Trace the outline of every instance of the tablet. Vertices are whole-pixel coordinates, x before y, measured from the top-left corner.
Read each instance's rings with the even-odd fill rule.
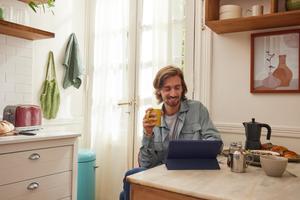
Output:
[[[221,149],[222,144],[223,144],[221,140],[172,140],[169,142],[169,146],[166,161],[166,165],[167,169],[172,170],[200,169],[208,169],[206,170],[221,169],[216,158]]]

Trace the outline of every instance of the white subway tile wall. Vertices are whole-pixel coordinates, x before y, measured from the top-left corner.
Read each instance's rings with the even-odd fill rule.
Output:
[[[32,69],[33,47],[33,43],[32,41],[9,36],[4,35],[0,34],[0,119],[2,116],[2,111],[6,105],[17,104],[24,104],[32,102],[32,76],[33,78]]]

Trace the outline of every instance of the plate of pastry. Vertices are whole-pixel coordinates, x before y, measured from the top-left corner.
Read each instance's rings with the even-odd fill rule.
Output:
[[[267,144],[263,144],[262,147],[263,149],[273,151],[271,152],[276,152],[280,154],[280,156],[288,158],[288,161],[291,162],[300,162],[300,155],[295,152],[290,150],[286,147],[278,145],[273,145],[270,143],[265,143]]]
[[[292,151],[288,150],[283,153],[283,157],[289,158],[288,159],[288,161],[291,162],[300,162],[300,155],[299,155],[296,153]]]

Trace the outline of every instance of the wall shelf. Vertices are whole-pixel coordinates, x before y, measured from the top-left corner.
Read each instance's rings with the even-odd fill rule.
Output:
[[[271,9],[271,14],[266,14],[259,16],[254,16],[237,18],[231,19],[219,20],[219,12],[220,0],[206,0],[206,7],[205,24],[213,31],[219,34],[222,33],[226,33],[246,31],[262,29],[284,27],[300,25],[300,10],[293,11],[277,12],[277,1],[272,0],[270,1]]]
[[[55,36],[55,34],[51,32],[46,31],[30,27],[14,23],[2,20],[0,20],[0,34],[3,34],[21,38],[31,40],[37,40],[41,39],[54,38]]]
[[[34,0],[34,2],[39,3],[47,3],[47,0]],[[25,3],[28,3],[33,0],[18,0]]]

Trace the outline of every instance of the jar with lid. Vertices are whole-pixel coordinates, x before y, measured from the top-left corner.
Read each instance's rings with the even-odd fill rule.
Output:
[[[242,143],[240,142],[232,142],[230,145],[229,149],[229,153],[227,159],[227,165],[228,167],[232,167],[233,155],[235,151],[242,151]]]

